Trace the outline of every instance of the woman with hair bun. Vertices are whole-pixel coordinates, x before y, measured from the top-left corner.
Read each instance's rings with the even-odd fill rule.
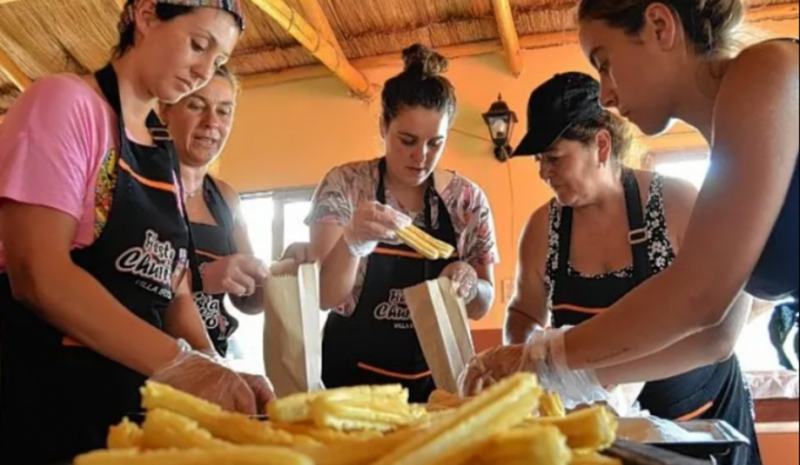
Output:
[[[435,388],[403,296],[403,289],[443,276],[453,280],[459,295],[466,300],[470,318],[478,320],[487,314],[494,300],[494,266],[499,260],[491,210],[486,196],[478,186],[456,173],[437,169],[443,155],[456,108],[456,95],[452,84],[440,74],[447,69],[447,59],[420,45],[415,45],[404,51],[405,71],[387,81],[383,91],[380,131],[385,145],[385,156],[371,161],[350,163],[330,171],[317,189],[309,219],[313,254],[322,262],[320,287],[322,308],[334,309],[326,324],[323,343],[323,381],[328,388],[366,384],[402,384],[410,390],[412,401],[425,402]],[[394,230],[412,223],[457,249],[456,256],[447,260],[428,260],[399,242]]]

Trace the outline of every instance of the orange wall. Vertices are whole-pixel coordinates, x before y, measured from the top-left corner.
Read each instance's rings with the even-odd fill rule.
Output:
[[[373,158],[383,154],[378,128],[380,101],[365,103],[350,97],[344,86],[335,78],[324,78],[269,87],[246,90],[241,99],[233,135],[220,166],[220,175],[241,191],[248,192],[315,185],[331,167],[348,161]],[[530,214],[551,198],[548,189],[538,178],[536,164],[530,159],[521,159],[505,164],[495,161],[491,144],[481,116],[500,93],[520,117],[521,123],[514,137],[516,143],[523,134],[526,102],[531,90],[558,72],[573,70],[592,72],[577,45],[524,52],[526,68],[521,78],[515,79],[509,73],[500,54],[454,60],[448,75],[458,90],[460,107],[443,164],[478,183],[486,191],[494,211],[502,263],[497,270],[498,302],[486,320],[475,324],[476,329],[501,327],[505,301],[504,286],[514,279],[518,236]],[[654,150],[704,146],[702,139],[681,125],[671,134],[647,142]],[[401,70],[398,66],[366,72],[372,82],[381,83]],[[797,20],[766,25],[776,33],[797,36]]]

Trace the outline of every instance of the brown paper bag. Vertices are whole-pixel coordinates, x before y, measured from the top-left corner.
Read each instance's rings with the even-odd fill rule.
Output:
[[[272,277],[265,282],[264,287],[266,303],[264,339],[264,357],[266,374],[274,385],[276,396],[282,397],[301,392],[309,392],[324,389],[321,378],[322,369],[321,312],[319,306],[318,269],[316,265],[297,265],[293,260],[276,263],[272,268]]]
[[[429,281],[404,291],[407,304],[426,360],[438,389],[453,393],[458,393],[458,378],[474,355],[475,351],[472,339],[465,305],[462,299],[456,297],[450,280],[446,278]]]

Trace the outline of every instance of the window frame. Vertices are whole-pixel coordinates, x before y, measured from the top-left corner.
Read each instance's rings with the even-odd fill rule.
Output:
[[[273,203],[272,234],[272,256],[273,260],[279,259],[282,255],[284,251],[285,235],[285,206],[290,203],[312,201],[316,188],[308,186],[301,187],[277,189],[265,191],[258,191],[240,194],[240,196],[243,202],[250,199],[263,198],[270,198]]]

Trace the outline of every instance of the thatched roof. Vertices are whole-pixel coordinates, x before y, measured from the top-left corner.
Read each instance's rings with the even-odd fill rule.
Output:
[[[312,33],[322,27],[308,17],[308,9],[320,9],[334,34],[326,42],[334,45],[328,52],[333,61],[352,64],[352,70],[385,63],[410,44],[420,42],[441,49],[449,49],[454,56],[502,51],[502,43],[509,47],[508,37],[521,39],[523,48],[548,45],[550,41],[536,39],[543,34],[574,31],[574,9],[576,0],[286,0],[285,4],[299,12],[309,20]],[[117,39],[116,25],[120,12],[120,0],[0,0],[0,70],[0,74],[0,115],[19,93],[7,70],[2,54],[20,69],[23,78],[33,80],[49,74],[65,71],[83,73],[99,68],[106,62]],[[248,28],[230,64],[236,72],[249,78],[250,85],[262,85],[281,81],[331,74],[319,63],[324,61],[324,49],[315,57],[258,4],[283,4],[283,0],[245,0]],[[772,5],[791,5],[795,8],[775,10],[780,14],[797,14],[797,0],[750,0],[754,9]],[[496,14],[500,8],[509,8],[513,17],[512,28],[499,28]],[[346,69],[339,69],[340,77],[353,88]],[[342,51],[344,57],[333,55],[334,49]]]

